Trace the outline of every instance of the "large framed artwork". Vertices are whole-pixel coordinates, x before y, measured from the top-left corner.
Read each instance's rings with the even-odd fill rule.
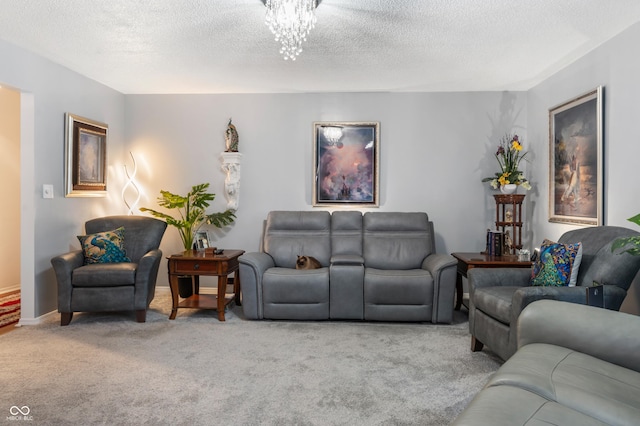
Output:
[[[65,197],[99,197],[106,196],[107,186],[107,173],[106,162],[108,125],[72,114],[67,113],[65,119],[65,132],[66,136],[65,145]]]
[[[379,122],[313,122],[314,164],[313,189],[313,206],[320,206],[339,205],[379,207],[379,168],[380,146],[379,138],[380,126]]]
[[[549,171],[549,222],[556,222],[598,226],[603,224],[603,128],[602,85],[595,89],[549,110],[549,120],[550,124],[549,135],[550,156]]]

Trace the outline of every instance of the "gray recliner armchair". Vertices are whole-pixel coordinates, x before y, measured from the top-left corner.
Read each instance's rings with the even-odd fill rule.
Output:
[[[124,249],[131,262],[85,264],[84,250],[78,250],[55,257],[51,260],[56,276],[58,285],[58,310],[61,314],[61,325],[69,325],[74,312],[135,311],[137,322],[145,322],[147,309],[154,296],[157,276],[162,255],[159,246],[167,225],[164,221],[142,216],[111,216],[86,221],[85,226],[86,234],[93,234],[113,230],[124,226]]]
[[[522,310],[533,301],[544,299],[550,299],[586,305],[586,287],[591,286],[594,281],[604,285],[603,291],[605,308],[619,310],[630,286],[640,267],[640,256],[632,256],[626,253],[612,252],[611,247],[614,241],[619,238],[640,234],[627,228],[611,226],[602,226],[571,230],[560,236],[559,242],[566,244],[582,242],[582,257],[575,287],[531,286],[531,269],[506,268],[502,269],[476,268],[470,270],[468,274],[469,294],[469,329],[472,336],[471,351],[479,351],[486,345],[501,358],[505,360],[515,353],[517,346],[517,331],[516,322]]]

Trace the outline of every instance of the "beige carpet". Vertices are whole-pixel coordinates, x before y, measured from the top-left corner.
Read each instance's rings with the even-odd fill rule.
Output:
[[[32,424],[57,425],[75,424],[228,425],[448,425],[481,388],[500,362],[488,352],[471,353],[465,313],[456,312],[454,325],[347,322],[282,322],[244,320],[239,306],[230,310],[224,323],[218,322],[214,311],[180,310],[176,320],[169,321],[170,300],[167,294],[157,294],[145,324],[135,323],[133,313],[76,314],[68,327],[60,327],[58,314],[39,326],[26,326],[0,336],[1,421],[15,413],[27,412]]]

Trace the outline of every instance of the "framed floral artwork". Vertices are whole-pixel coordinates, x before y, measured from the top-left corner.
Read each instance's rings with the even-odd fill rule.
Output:
[[[341,205],[379,207],[379,168],[380,146],[379,136],[380,128],[379,122],[314,122],[313,127],[314,160],[313,171],[313,206]]]
[[[65,132],[66,136],[65,145],[65,197],[102,197],[107,195],[107,169],[106,165],[108,125],[72,114],[66,113]]]
[[[595,89],[550,109],[549,114],[549,222],[580,224],[598,226],[603,224],[603,128],[602,85]]]

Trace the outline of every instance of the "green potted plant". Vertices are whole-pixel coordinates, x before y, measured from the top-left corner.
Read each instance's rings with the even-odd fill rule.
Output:
[[[188,250],[193,248],[194,238],[195,232],[205,223],[214,225],[219,228],[233,223],[236,217],[234,211],[229,209],[223,212],[207,214],[206,209],[211,201],[215,200],[215,194],[207,192],[210,183],[204,183],[192,187],[190,191],[185,195],[179,195],[164,190],[160,190],[161,196],[157,198],[160,206],[170,210],[176,210],[177,214],[173,216],[169,214],[141,206],[140,211],[144,212],[148,212],[155,217],[166,220],[167,224],[176,227],[182,240],[184,249]],[[191,277],[186,285],[181,284],[180,297],[187,297],[191,295]]]
[[[613,243],[612,247],[612,251],[623,248],[625,249],[620,253],[628,253],[631,255],[640,255],[640,236],[632,236],[628,237],[623,237],[618,239]],[[640,214],[635,215],[636,216],[626,219],[640,226]]]

